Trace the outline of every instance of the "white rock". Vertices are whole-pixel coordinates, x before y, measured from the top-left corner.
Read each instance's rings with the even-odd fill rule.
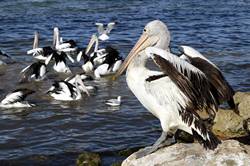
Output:
[[[250,165],[250,146],[245,145],[241,144],[237,141],[233,140],[223,141],[214,151],[210,150],[205,150],[200,144],[196,143],[187,144],[179,143],[173,145],[168,147],[163,148],[149,155],[139,159],[135,159],[136,152],[123,161],[122,166],[170,166],[168,165],[175,166],[199,166],[203,165],[210,166],[222,166],[233,165],[237,166]]]

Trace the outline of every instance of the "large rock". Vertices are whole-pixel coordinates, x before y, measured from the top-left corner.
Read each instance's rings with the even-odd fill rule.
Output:
[[[195,166],[208,165],[215,166],[226,165],[230,166],[245,165],[250,165],[250,147],[239,143],[238,141],[232,140],[228,140],[221,143],[214,151],[210,150],[205,150],[200,144],[196,143],[187,144],[181,143],[175,144],[171,146],[163,148],[149,155],[139,159],[135,159],[136,152],[130,156],[124,161],[123,160],[122,166],[163,166],[167,165],[176,166],[188,166],[190,165]]]
[[[237,92],[234,96],[234,100],[237,105],[238,103],[238,107],[240,115],[243,119],[249,119],[250,117],[250,92]]]
[[[233,110],[229,110],[219,109],[216,115],[216,117],[214,121],[214,124],[212,128],[213,132],[218,136],[223,139],[241,137],[246,136],[248,135],[248,131],[245,126],[244,119],[240,116],[236,114]]]
[[[238,115],[232,110],[219,109],[216,115],[214,122],[213,128],[213,132],[220,137],[225,139],[230,138],[243,137],[249,135],[250,127],[250,93],[248,92],[237,92],[234,96],[234,100],[236,105],[238,105],[239,115]]]

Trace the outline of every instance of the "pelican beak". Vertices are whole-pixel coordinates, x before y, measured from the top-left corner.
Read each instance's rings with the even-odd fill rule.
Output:
[[[90,96],[90,95],[86,87],[81,79],[81,76],[80,75],[76,75],[76,81],[75,82],[80,84],[79,89],[84,92],[89,96]],[[77,87],[77,84],[76,85]]]
[[[36,30],[34,34],[33,48],[33,49],[38,48],[39,44],[39,34]]]
[[[58,44],[59,40],[59,28],[58,27],[54,27],[53,34],[53,43],[52,47],[55,48],[56,48],[56,47],[59,43]]]
[[[97,36],[93,35],[92,36],[87,47],[85,51],[85,53],[87,56],[89,52],[93,46],[96,41],[96,37]]]
[[[149,36],[145,33],[144,32],[137,42],[133,48],[130,52],[125,60],[122,65],[117,72],[113,77],[112,79],[114,80],[121,75],[128,66],[134,57],[137,55],[146,48],[150,46],[151,46],[155,45],[158,40],[159,39],[155,36]]]

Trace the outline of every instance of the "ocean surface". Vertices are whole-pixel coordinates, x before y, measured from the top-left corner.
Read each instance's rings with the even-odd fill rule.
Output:
[[[150,145],[157,139],[161,132],[159,121],[154,117],[140,104],[127,87],[124,75],[117,80],[113,82],[108,79],[88,82],[85,84],[98,86],[98,91],[78,102],[61,102],[50,99],[45,93],[54,81],[65,78],[65,75],[60,75],[50,72],[46,80],[39,83],[19,84],[20,72],[23,68],[34,61],[31,56],[26,55],[26,51],[32,48],[33,37],[34,31],[39,31],[41,39],[40,46],[51,45],[53,27],[58,26],[64,39],[75,39],[80,47],[85,47],[91,35],[97,32],[94,22],[107,23],[111,21],[116,21],[117,25],[111,33],[108,43],[118,49],[121,55],[125,57],[138,39],[146,23],[155,19],[159,19],[166,23],[171,33],[171,46],[173,52],[178,53],[178,45],[189,45],[198,50],[219,67],[228,81],[236,91],[250,91],[250,2],[242,0],[232,0],[212,1],[194,0],[189,1],[181,0],[167,0],[151,1],[129,0],[125,1],[119,0],[71,0],[17,0],[13,1],[0,0],[0,49],[6,52],[15,59],[16,63],[0,68],[0,100],[8,93],[18,87],[27,87],[37,91],[27,99],[32,103],[36,103],[36,107],[28,109],[0,109],[0,161],[16,160],[23,159],[36,155],[53,155],[54,159],[50,165],[74,165],[76,156],[67,154],[76,154],[83,151],[100,152],[110,152],[130,148]],[[105,105],[105,100],[122,95],[122,104],[119,109],[113,109]],[[111,155],[103,158],[103,165],[109,165],[113,162],[119,160]],[[73,72],[81,72],[79,65],[71,64]],[[28,164],[32,165],[32,160]]]

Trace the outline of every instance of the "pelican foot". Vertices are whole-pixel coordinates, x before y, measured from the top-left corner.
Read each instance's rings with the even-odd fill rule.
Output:
[[[138,159],[146,156],[153,153],[159,149],[163,147],[169,146],[176,143],[176,139],[175,141],[174,137],[169,138],[169,136],[167,139],[161,142],[162,143],[157,142],[152,146],[147,147],[143,149],[142,149],[135,153],[135,159]],[[158,139],[157,141],[159,141]]]

